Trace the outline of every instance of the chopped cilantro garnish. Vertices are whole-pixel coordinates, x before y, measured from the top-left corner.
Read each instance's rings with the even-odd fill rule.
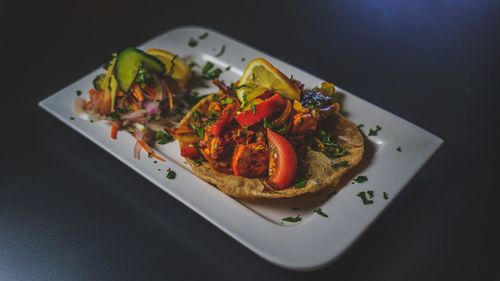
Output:
[[[121,117],[119,113],[115,111],[116,112],[113,112],[107,115],[107,117],[111,119],[113,121],[118,121],[122,118]]]
[[[227,66],[225,69],[225,71],[229,71],[231,68],[231,66]]]
[[[296,179],[295,184],[294,182],[294,187],[297,188],[303,188],[305,187],[308,180],[307,178],[303,177]]]
[[[403,148],[399,147],[395,149],[399,152],[403,151],[402,150],[402,149]]]
[[[327,156],[331,158],[335,158],[343,156],[348,154],[348,149],[340,146],[328,132],[322,129],[318,130],[318,136],[320,140],[324,146],[321,151],[327,155]]]
[[[364,124],[360,124],[356,127],[358,127],[358,129],[360,129],[365,126]]]
[[[192,129],[196,131],[196,132],[200,138],[203,138],[204,134],[204,128],[197,127],[195,124],[191,123],[190,125]]]
[[[82,95],[82,91],[81,90],[77,90],[76,93],[77,96],[81,96]]]
[[[157,143],[160,144],[165,144],[174,141],[174,137],[171,135],[163,131],[157,131],[155,137]]]
[[[374,191],[372,190],[368,190],[367,193],[369,196],[369,198],[373,198],[374,196]]]
[[[207,61],[203,67],[202,69],[202,73],[205,74],[209,72],[214,66],[214,64],[209,61]]]
[[[371,129],[370,127],[369,131],[368,136],[376,136],[378,133],[382,128],[378,125],[377,124],[375,129]]]
[[[199,67],[199,65],[195,62],[193,61],[189,63],[189,66],[191,69],[195,67]]]
[[[298,222],[302,220],[302,218],[300,216],[300,214],[295,217],[288,217],[282,218],[282,221],[291,222]]]
[[[115,111],[119,113],[126,113],[130,111],[130,109],[126,108],[115,108]]]
[[[192,115],[195,121],[198,122],[199,122],[202,115],[203,114],[199,111],[197,110],[193,112]]]
[[[314,210],[313,208],[313,213],[315,213],[323,217],[327,218],[328,216],[327,214],[323,212],[321,208],[315,208]]]
[[[255,116],[256,113],[256,107],[254,103],[253,102],[250,106],[251,110]]]
[[[268,128],[273,129],[272,123],[271,123],[266,119],[268,118],[264,118],[263,121],[263,126],[264,128]]]
[[[168,168],[166,176],[169,179],[175,179],[176,177],[176,172],[169,168]]]
[[[196,47],[198,43],[198,41],[193,38],[190,38],[189,42],[188,40],[188,46],[191,47]]]
[[[346,160],[342,160],[344,161],[337,162],[332,164],[332,167],[336,169],[342,167],[350,167],[350,165],[348,161]]]
[[[215,57],[219,57],[223,55],[225,51],[226,47],[226,45],[224,45],[221,47],[221,51],[220,49],[219,53],[216,54]]]
[[[199,166],[206,160],[202,157],[198,158],[192,159],[194,163],[198,166]]]
[[[373,200],[368,199],[365,191],[362,191],[357,194],[358,197],[360,197],[364,205],[372,204],[373,202]]]
[[[359,176],[354,179],[352,180],[358,183],[363,183],[367,181],[369,179],[365,176]]]
[[[383,197],[385,200],[389,200],[387,199],[389,198],[387,192],[383,192]]]
[[[202,34],[197,37],[202,40],[203,39],[207,38],[209,34],[210,33],[206,32]]]
[[[223,71],[219,68],[214,68],[215,66],[214,64],[208,61],[203,67],[202,70],[202,78],[206,80],[211,80],[219,78]]]
[[[285,134],[287,130],[286,125],[284,126],[280,129],[278,131],[279,134],[284,135],[285,135]]]

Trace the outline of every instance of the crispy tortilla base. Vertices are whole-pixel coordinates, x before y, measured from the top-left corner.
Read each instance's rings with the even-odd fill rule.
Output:
[[[307,168],[307,176],[308,180],[304,188],[299,188],[292,187],[281,190],[274,189],[267,183],[265,179],[253,178],[247,178],[223,173],[214,169],[206,162],[199,164],[190,159],[186,158],[186,160],[191,166],[195,174],[205,181],[212,184],[225,193],[233,197],[250,199],[265,198],[288,198],[297,196],[308,193],[314,193],[327,188],[335,188],[343,175],[355,166],[361,161],[364,151],[364,142],[363,137],[356,125],[346,118],[339,114],[337,114],[323,121],[322,120],[323,128],[336,136],[340,145],[349,149],[349,153],[342,157],[336,158],[337,161],[348,161],[350,167],[344,167],[332,168],[332,160],[323,153],[311,150],[306,153],[305,160]],[[192,120],[192,112],[197,110],[203,113],[207,112],[209,104],[212,100],[212,95],[209,95],[192,108],[181,121],[180,125],[188,125]]]

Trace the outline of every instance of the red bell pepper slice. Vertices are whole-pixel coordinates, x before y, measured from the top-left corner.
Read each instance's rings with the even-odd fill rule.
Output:
[[[279,111],[283,109],[285,105],[285,101],[278,92],[272,96],[261,103],[256,105],[254,110],[251,109],[243,112],[235,116],[236,121],[243,127],[250,126],[257,123]]]
[[[232,121],[236,112],[238,108],[237,104],[233,102],[233,103],[229,104],[223,109],[221,114],[219,118],[212,124],[207,128],[210,133],[215,136],[219,136],[224,128]]]

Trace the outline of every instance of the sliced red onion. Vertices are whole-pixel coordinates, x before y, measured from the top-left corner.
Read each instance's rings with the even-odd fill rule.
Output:
[[[147,112],[150,116],[154,116],[160,113],[160,111],[159,102],[145,101],[144,102],[144,106],[147,111]]]
[[[160,93],[157,95],[156,100],[163,100],[166,96],[166,91],[162,82],[156,75],[157,74],[153,74],[154,81],[157,86],[160,90]]]
[[[136,142],[135,146],[134,147],[134,158],[138,160],[140,160],[140,156],[141,146],[139,143],[140,142]]]
[[[143,118],[147,111],[146,109],[142,109],[137,111],[128,113],[122,116],[122,119],[125,120],[131,120],[131,121],[139,118]]]

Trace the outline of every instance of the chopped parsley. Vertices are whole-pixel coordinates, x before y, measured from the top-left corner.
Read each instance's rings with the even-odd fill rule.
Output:
[[[188,42],[188,46],[191,47],[196,47],[198,45],[198,41],[193,38],[190,38]]]
[[[168,168],[166,176],[169,179],[175,179],[176,177],[176,172],[169,168]]]
[[[327,214],[323,212],[321,208],[315,208],[314,210],[313,208],[313,213],[315,213],[323,217],[327,218],[328,216]]]
[[[214,64],[208,61],[203,67],[202,70],[202,78],[206,80],[211,80],[219,78],[223,71],[219,68],[214,68],[215,66]]]
[[[202,114],[200,111],[197,110],[193,112],[192,115],[195,121],[198,122],[200,121]]]
[[[375,129],[371,129],[370,127],[369,131],[368,136],[376,136],[378,133],[382,128],[378,125],[377,124]]]
[[[266,119],[268,118],[264,118],[263,121],[263,126],[264,128],[268,128],[273,129],[272,123],[271,123]]]
[[[360,129],[364,127],[366,125],[362,124],[360,124],[356,127],[358,127],[358,129]]]
[[[286,125],[285,125],[280,129],[279,128],[278,133],[282,135],[285,135],[287,130]]]
[[[243,56],[241,59],[242,63],[243,62],[246,60]]]
[[[226,47],[226,45],[222,45],[221,50],[220,49],[219,53],[216,54],[215,57],[219,57],[223,55],[225,51]]]
[[[195,67],[199,67],[199,63],[198,65],[197,63],[193,61],[189,63],[189,66],[191,69]]]
[[[94,123],[94,120],[90,119],[89,121],[90,123]]]
[[[199,157],[199,158],[192,159],[194,163],[198,166],[200,166],[204,161],[205,163],[205,159],[203,157]]]
[[[344,161],[340,161],[332,164],[332,167],[335,169],[343,167],[350,167],[350,165],[348,161],[346,160],[342,160]]]
[[[301,177],[297,179],[296,180],[294,184],[294,187],[297,188],[303,188],[305,187],[308,180],[308,179],[304,177]]]
[[[253,102],[250,106],[251,110],[252,111],[255,116],[256,114],[256,106]]]
[[[303,219],[300,216],[300,214],[295,217],[288,217],[282,218],[282,221],[291,222],[299,222]]]
[[[301,211],[304,209],[297,207],[291,207],[291,210],[294,211]]]
[[[76,93],[77,96],[81,96],[82,95],[82,91],[81,90],[77,90]]]
[[[322,152],[326,154],[327,156],[331,158],[335,158],[347,155],[348,153],[348,149],[344,147],[341,147],[333,138],[329,133],[322,129],[321,129],[319,130],[318,131],[318,136],[323,145]]]
[[[383,192],[383,197],[385,200],[389,200],[387,199],[389,198],[387,192]]]
[[[357,193],[358,198],[359,197],[360,197],[364,205],[373,204],[373,200],[368,199],[367,196],[366,192],[364,191]]]
[[[195,124],[191,123],[190,126],[193,130],[195,130],[199,137],[202,138],[203,138],[205,129],[201,127],[197,127]]]
[[[75,120],[75,118],[74,117],[70,117],[70,120]]]
[[[367,193],[370,199],[374,197],[374,191],[372,190],[368,190]]]
[[[354,177],[353,181],[358,183],[363,183],[367,181],[369,179],[365,176],[359,176],[355,178]]]
[[[207,32],[204,33],[198,36],[198,39],[202,40],[208,37],[209,33]]]
[[[111,113],[106,116],[111,119],[113,121],[119,121],[121,118],[120,114],[116,111],[115,111]]]
[[[155,137],[157,143],[162,145],[170,142],[174,141],[174,137],[171,135],[163,131],[157,131]]]
[[[225,69],[225,71],[229,71],[231,68],[231,66],[227,66]]]
[[[403,151],[402,150],[402,148],[399,146],[399,147],[395,149],[399,152]]]

